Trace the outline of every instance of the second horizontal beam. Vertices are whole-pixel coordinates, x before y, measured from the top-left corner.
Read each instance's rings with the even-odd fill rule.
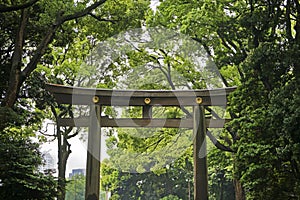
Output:
[[[132,118],[134,119],[126,118],[121,118],[113,119],[105,117],[100,117],[100,127],[119,127],[130,128],[128,127],[136,128],[140,127],[149,128],[160,128],[158,127],[167,128],[188,128],[193,129],[193,118],[185,119],[181,119],[175,118],[177,119],[163,118],[164,119],[156,118]],[[60,126],[75,127],[88,127],[89,125],[90,117],[82,117],[78,118],[60,118],[58,122]],[[216,119],[206,118],[206,128],[223,128],[225,123],[229,121],[228,119]]]

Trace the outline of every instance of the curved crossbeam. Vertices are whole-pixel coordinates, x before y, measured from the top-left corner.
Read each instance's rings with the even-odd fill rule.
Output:
[[[83,105],[90,105],[95,103],[99,105],[124,106],[139,106],[150,105],[173,106],[193,106],[201,104],[201,105],[208,106],[214,105],[215,106],[226,106],[226,96],[237,88],[233,87],[216,89],[190,90],[122,90],[100,89],[74,87],[52,84],[47,84],[46,89],[51,92],[54,96],[58,103],[64,104]],[[92,101],[96,99],[98,101]]]

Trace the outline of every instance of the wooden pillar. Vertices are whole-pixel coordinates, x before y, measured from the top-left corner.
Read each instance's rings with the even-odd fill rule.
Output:
[[[88,137],[87,159],[86,166],[86,184],[85,199],[88,200],[99,200],[100,176],[100,161],[101,139],[101,128],[99,123],[100,123],[98,119],[100,119],[100,106],[96,105],[92,105],[90,109],[90,123]]]
[[[143,118],[152,118],[152,106],[146,105],[144,106],[143,107],[143,112],[142,110],[143,116]]]
[[[194,160],[194,199],[197,200],[208,200],[208,189],[207,160],[206,153],[207,155],[206,148],[206,134],[204,106],[194,106],[193,126],[194,138],[193,154]]]

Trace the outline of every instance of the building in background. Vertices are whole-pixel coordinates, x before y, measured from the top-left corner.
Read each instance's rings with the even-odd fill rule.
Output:
[[[86,169],[72,169],[72,171],[73,172],[69,173],[69,178],[71,178],[76,175],[81,175],[85,176],[86,174]]]
[[[45,151],[47,152],[43,152],[42,155],[44,163],[41,167],[40,170],[45,174],[55,174],[56,172],[56,167],[55,160],[51,155],[49,152],[50,151]]]

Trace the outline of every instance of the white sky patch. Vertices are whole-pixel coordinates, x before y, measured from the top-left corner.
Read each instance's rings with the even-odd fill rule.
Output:
[[[161,2],[158,0],[151,0],[150,6],[153,11],[155,12],[156,11],[158,6],[159,6]]]
[[[68,159],[66,169],[66,178],[68,178],[70,172],[71,174],[72,170],[73,169],[85,169],[86,167],[86,160],[87,152],[86,143],[81,140],[80,141],[79,135],[69,139],[69,143],[71,144],[71,151],[72,151]],[[52,141],[44,143],[41,147],[41,152],[49,152],[53,159],[54,157],[56,170],[58,170],[57,166],[58,158],[58,147],[57,140]],[[101,160],[108,158],[107,152],[106,154],[107,148],[105,142],[107,138],[106,136],[105,138],[105,130],[103,129],[100,131],[102,132],[101,145]],[[54,134],[55,132],[56,127],[54,123],[50,120],[45,120],[43,130],[48,134]],[[54,175],[54,176],[58,176],[58,171]],[[52,137],[47,138],[50,140],[51,138]]]

